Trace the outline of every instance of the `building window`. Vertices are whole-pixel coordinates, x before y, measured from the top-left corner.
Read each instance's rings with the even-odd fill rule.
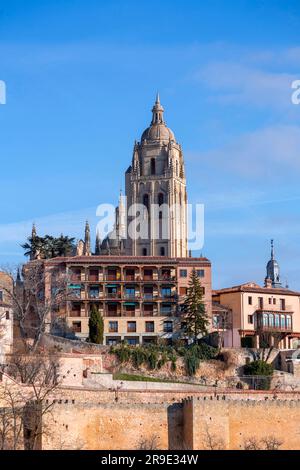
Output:
[[[272,298],[269,298],[268,300],[269,304],[272,304]]]
[[[119,339],[115,338],[107,338],[106,343],[106,344],[110,346],[114,346],[118,344],[119,343]]]
[[[180,277],[185,278],[187,277],[187,270],[183,269],[181,269],[180,272]]]
[[[81,316],[81,304],[77,303],[72,303],[71,309],[70,316],[77,317]]]
[[[125,311],[127,316],[135,316],[135,309],[136,305],[134,304],[130,305],[125,305]]]
[[[170,316],[172,313],[172,308],[171,304],[166,304],[162,303],[160,311],[162,316],[163,315]]]
[[[144,311],[144,315],[147,316],[153,316],[154,312],[154,309],[153,304],[144,304],[143,311]]]
[[[3,301],[3,291],[0,291],[0,301]]]
[[[252,296],[248,296],[248,305],[252,305]]]
[[[170,333],[173,332],[173,322],[169,321],[164,321],[163,327],[163,331],[166,333]]]
[[[253,324],[253,315],[248,315],[248,322],[249,324]]]
[[[145,248],[143,248],[142,252],[143,256],[147,256],[147,249]]]
[[[281,328],[283,328],[284,330],[285,326],[285,315],[281,315]]]
[[[273,304],[276,305],[276,298],[273,298]]]
[[[259,304],[259,308],[262,309],[263,309],[263,299],[264,298],[260,297],[258,299]]]
[[[158,196],[158,203],[160,207],[164,202],[164,197],[163,193],[159,193]]]
[[[154,322],[152,321],[146,321],[145,324],[145,331],[148,333],[153,333],[154,331]]]
[[[264,327],[268,327],[268,316],[267,314],[263,314],[263,325]]]
[[[186,287],[181,287],[180,286],[179,291],[180,296],[186,296],[187,294],[188,288]]]
[[[286,318],[286,325],[287,329],[291,329],[292,325],[292,320],[290,315],[287,315]]]
[[[280,324],[280,322],[279,315],[277,314],[275,314],[275,327],[278,328],[279,328]]]
[[[200,278],[203,278],[205,275],[205,271],[202,269],[195,271],[197,272],[197,276]]]
[[[136,323],[135,321],[133,322],[127,322],[127,332],[133,333],[131,332],[136,332]]]
[[[112,303],[108,303],[107,306],[107,316],[114,317],[112,316],[117,316],[118,314],[118,308],[117,304]]]
[[[162,297],[167,298],[165,297],[170,298],[171,296],[171,288],[169,287],[164,287],[161,289],[161,293]]]
[[[269,325],[270,327],[274,327],[274,316],[273,314],[269,314]]]
[[[91,286],[90,289],[89,294],[90,298],[99,298],[99,286]]]
[[[94,269],[90,269],[92,270],[89,270],[89,280],[92,281],[98,281],[99,279],[99,271]]]
[[[6,320],[9,320],[10,319],[10,315],[9,311],[6,311]]]
[[[126,342],[130,345],[133,346],[135,346],[140,343],[139,342],[138,338],[126,338]]]
[[[116,321],[110,321],[109,324],[109,332],[113,332],[114,333],[118,332],[118,322]]]
[[[144,269],[144,277],[143,275],[144,280],[153,280],[153,270],[149,269]]]
[[[126,298],[133,299],[135,298],[135,288],[133,287],[126,287],[125,290],[125,294]]]
[[[165,256],[165,249],[166,248],[162,247],[160,249],[160,256]]]
[[[156,173],[156,165],[155,158],[151,158],[151,175],[155,175]]]
[[[81,333],[81,322],[74,322],[73,321],[72,326],[74,333]]]
[[[143,199],[143,204],[148,211],[149,209],[149,196],[148,194],[144,194]]]
[[[280,299],[280,310],[283,310],[283,312],[286,308],[285,299]]]

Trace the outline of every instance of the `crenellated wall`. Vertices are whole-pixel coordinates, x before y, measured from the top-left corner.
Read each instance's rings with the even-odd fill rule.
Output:
[[[274,437],[282,443],[280,449],[300,449],[300,441],[299,425],[300,415],[300,400],[284,400],[268,398],[263,400],[234,400],[225,397],[215,397],[191,398],[184,401],[183,411],[184,419],[183,436],[188,448],[200,450],[211,448],[233,450],[244,449],[245,442],[253,438],[258,442],[266,438]]]

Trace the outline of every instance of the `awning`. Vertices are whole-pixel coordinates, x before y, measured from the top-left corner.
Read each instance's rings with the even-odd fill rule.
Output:
[[[115,284],[114,284],[110,284],[105,286],[108,288],[115,288],[119,286]]]
[[[124,302],[124,305],[127,306],[134,306],[139,302]]]

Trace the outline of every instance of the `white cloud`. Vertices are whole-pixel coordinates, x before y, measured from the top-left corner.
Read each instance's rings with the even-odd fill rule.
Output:
[[[208,88],[214,91],[214,95],[210,95],[211,100],[224,104],[232,104],[236,105],[245,104],[261,108],[265,107],[278,108],[287,107],[292,108],[291,99],[291,84],[293,80],[297,79],[297,75],[285,72],[274,72],[268,71],[245,64],[230,62],[214,62],[204,66],[195,74],[194,78],[198,81],[205,84]]]
[[[279,180],[284,184],[283,175],[287,175],[287,179],[291,180],[298,175],[292,171],[300,171],[300,127],[296,126],[279,125],[262,129],[239,136],[228,144],[221,148],[203,152],[197,155],[197,160],[209,162],[216,169],[238,174],[248,180],[255,179],[257,180],[266,178],[266,187],[271,181]]]

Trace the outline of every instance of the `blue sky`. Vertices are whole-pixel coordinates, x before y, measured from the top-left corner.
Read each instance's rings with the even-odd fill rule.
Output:
[[[103,2],[91,0],[49,1],[0,1],[0,78],[7,84],[7,105],[0,105],[0,154],[1,162],[0,185],[0,264],[17,263],[24,260],[20,246],[35,220],[39,234],[50,233],[57,235],[63,232],[81,238],[86,217],[96,227],[96,206],[103,202],[117,203],[119,188],[124,186],[123,175],[131,160],[133,144],[149,123],[155,92],[159,90],[167,122],[184,148],[190,202],[205,203],[205,243],[202,253],[213,261],[213,287],[223,287],[252,280],[261,283],[265,275],[265,265],[269,256],[269,240],[274,237],[277,257],[281,265],[283,281],[300,291],[300,107],[291,104],[291,81],[300,78],[300,24],[299,1],[217,0],[206,2],[190,1],[117,1]]]

